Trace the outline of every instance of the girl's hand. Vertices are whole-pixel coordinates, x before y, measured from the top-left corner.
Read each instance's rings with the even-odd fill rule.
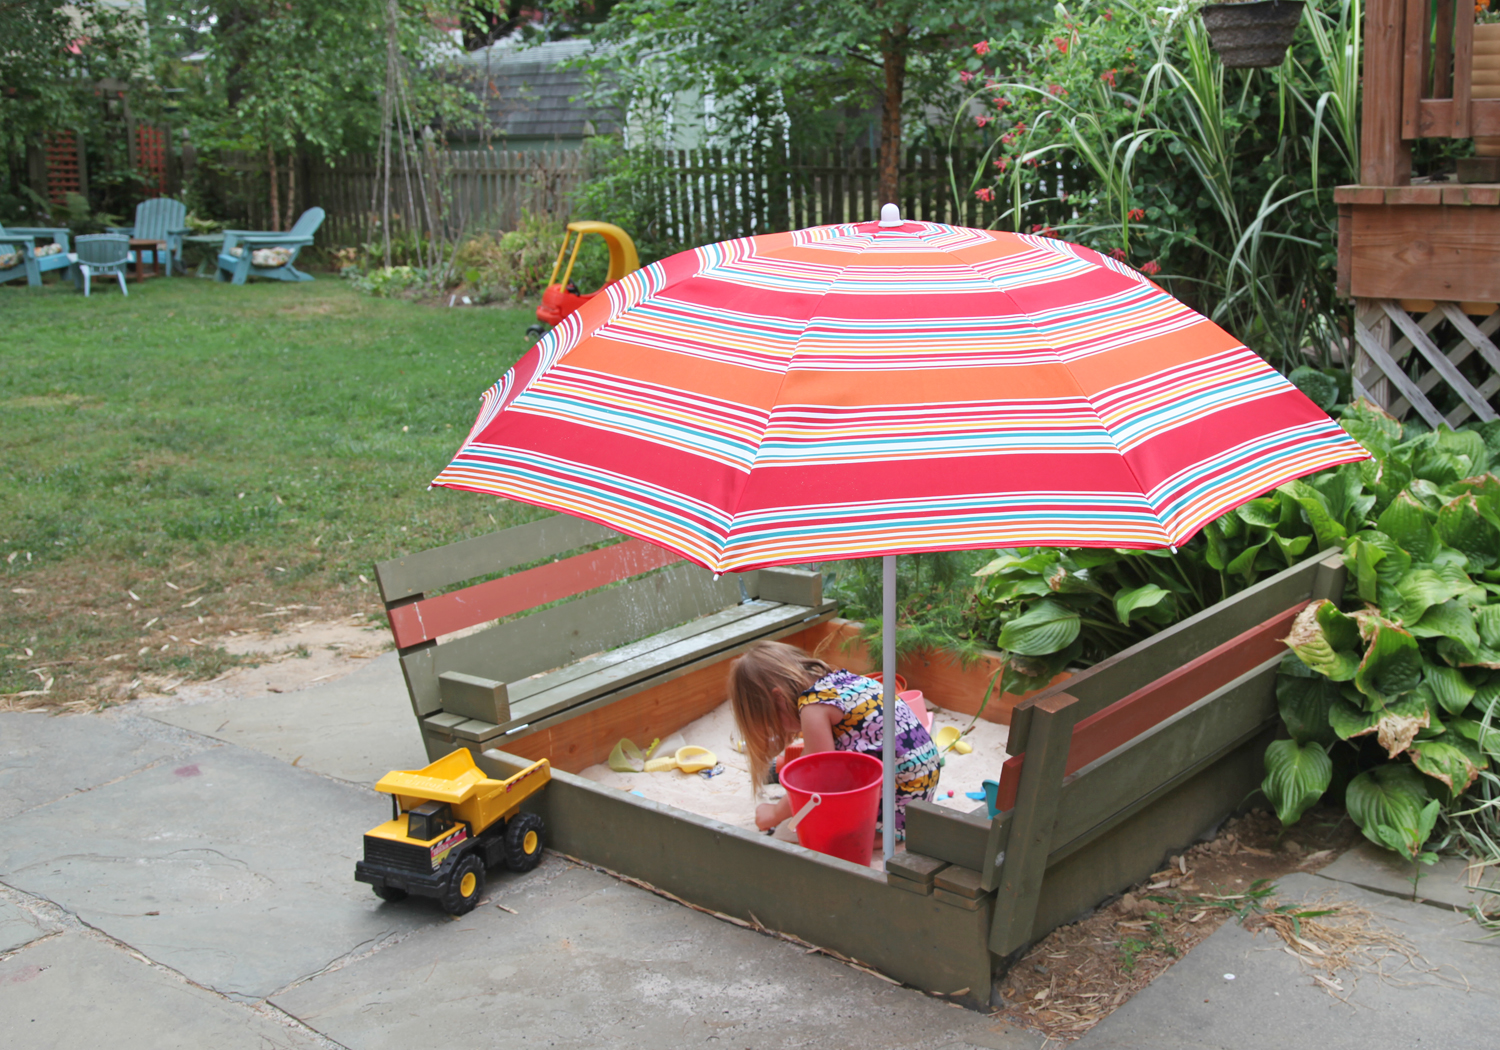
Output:
[[[762,831],[767,831],[778,825],[780,821],[777,816],[778,805],[774,803],[762,803],[757,805],[755,817],[757,828]]]

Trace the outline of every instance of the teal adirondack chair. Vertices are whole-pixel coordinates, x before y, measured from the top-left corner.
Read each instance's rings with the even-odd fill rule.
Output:
[[[130,260],[129,236],[121,234],[80,235],[75,242],[76,250],[71,257],[73,265],[71,272],[75,285],[80,287],[86,297],[90,294],[91,276],[113,275],[117,277],[123,294],[128,296],[125,273],[125,268]]]
[[[62,228],[12,227],[0,226],[0,284],[24,277],[30,286],[40,286],[42,273],[52,270],[63,269],[70,265],[68,231]]]
[[[295,268],[294,263],[301,249],[311,244],[315,233],[325,217],[324,208],[314,207],[304,212],[288,233],[227,230],[218,260],[216,280],[241,285],[251,276],[293,281],[311,281],[311,276]]]
[[[134,227],[109,227],[106,232],[141,239],[150,239],[163,243],[166,247],[164,252],[165,272],[170,277],[175,266],[178,273],[184,272],[182,263],[183,237],[191,232],[186,226],[186,206],[182,202],[169,198],[153,198],[139,203],[135,210]]]

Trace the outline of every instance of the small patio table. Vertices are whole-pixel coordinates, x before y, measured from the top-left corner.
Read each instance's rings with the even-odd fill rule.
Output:
[[[129,243],[130,250],[135,253],[135,279],[139,283],[145,280],[146,276],[144,268],[144,254],[148,251],[152,253],[152,276],[161,275],[161,256],[166,250],[165,242],[149,238],[139,238],[131,237]]]
[[[200,277],[212,276],[212,272],[208,272],[207,261],[216,260],[224,240],[224,234],[221,232],[188,236],[183,238],[184,244],[194,244],[202,246],[204,258],[200,260],[195,274]]]

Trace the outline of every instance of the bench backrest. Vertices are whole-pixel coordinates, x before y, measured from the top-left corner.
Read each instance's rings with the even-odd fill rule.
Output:
[[[437,676],[450,670],[503,682],[513,682],[631,642],[739,603],[748,592],[739,576],[729,573],[715,581],[711,573],[651,544],[625,538],[604,526],[560,514],[520,526],[377,564],[376,576],[418,716],[440,710]],[[460,589],[430,596],[431,592],[479,577],[493,577]],[[448,637],[486,624],[492,625],[458,638]]]
[[[325,219],[325,210],[320,207],[312,207],[303,212],[288,232],[289,234],[304,237],[313,237]]]
[[[82,235],[75,239],[74,244],[79,262],[96,266],[104,266],[123,263],[129,258],[129,239],[126,235],[113,234]]]

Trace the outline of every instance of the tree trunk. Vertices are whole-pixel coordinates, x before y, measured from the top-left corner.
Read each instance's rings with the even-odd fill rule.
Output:
[[[881,43],[884,77],[884,89],[881,128],[879,172],[879,187],[880,203],[899,203],[899,182],[902,145],[902,108],[907,56],[905,48],[909,30],[907,25],[881,32]]]
[[[287,164],[288,179],[286,207],[286,230],[289,232],[297,214],[295,203],[296,199],[296,176],[299,158],[295,149],[289,156]]]
[[[278,172],[274,148],[268,146],[267,151],[270,192],[270,207],[271,211],[270,228],[274,231],[281,231],[281,226],[278,190]]]

